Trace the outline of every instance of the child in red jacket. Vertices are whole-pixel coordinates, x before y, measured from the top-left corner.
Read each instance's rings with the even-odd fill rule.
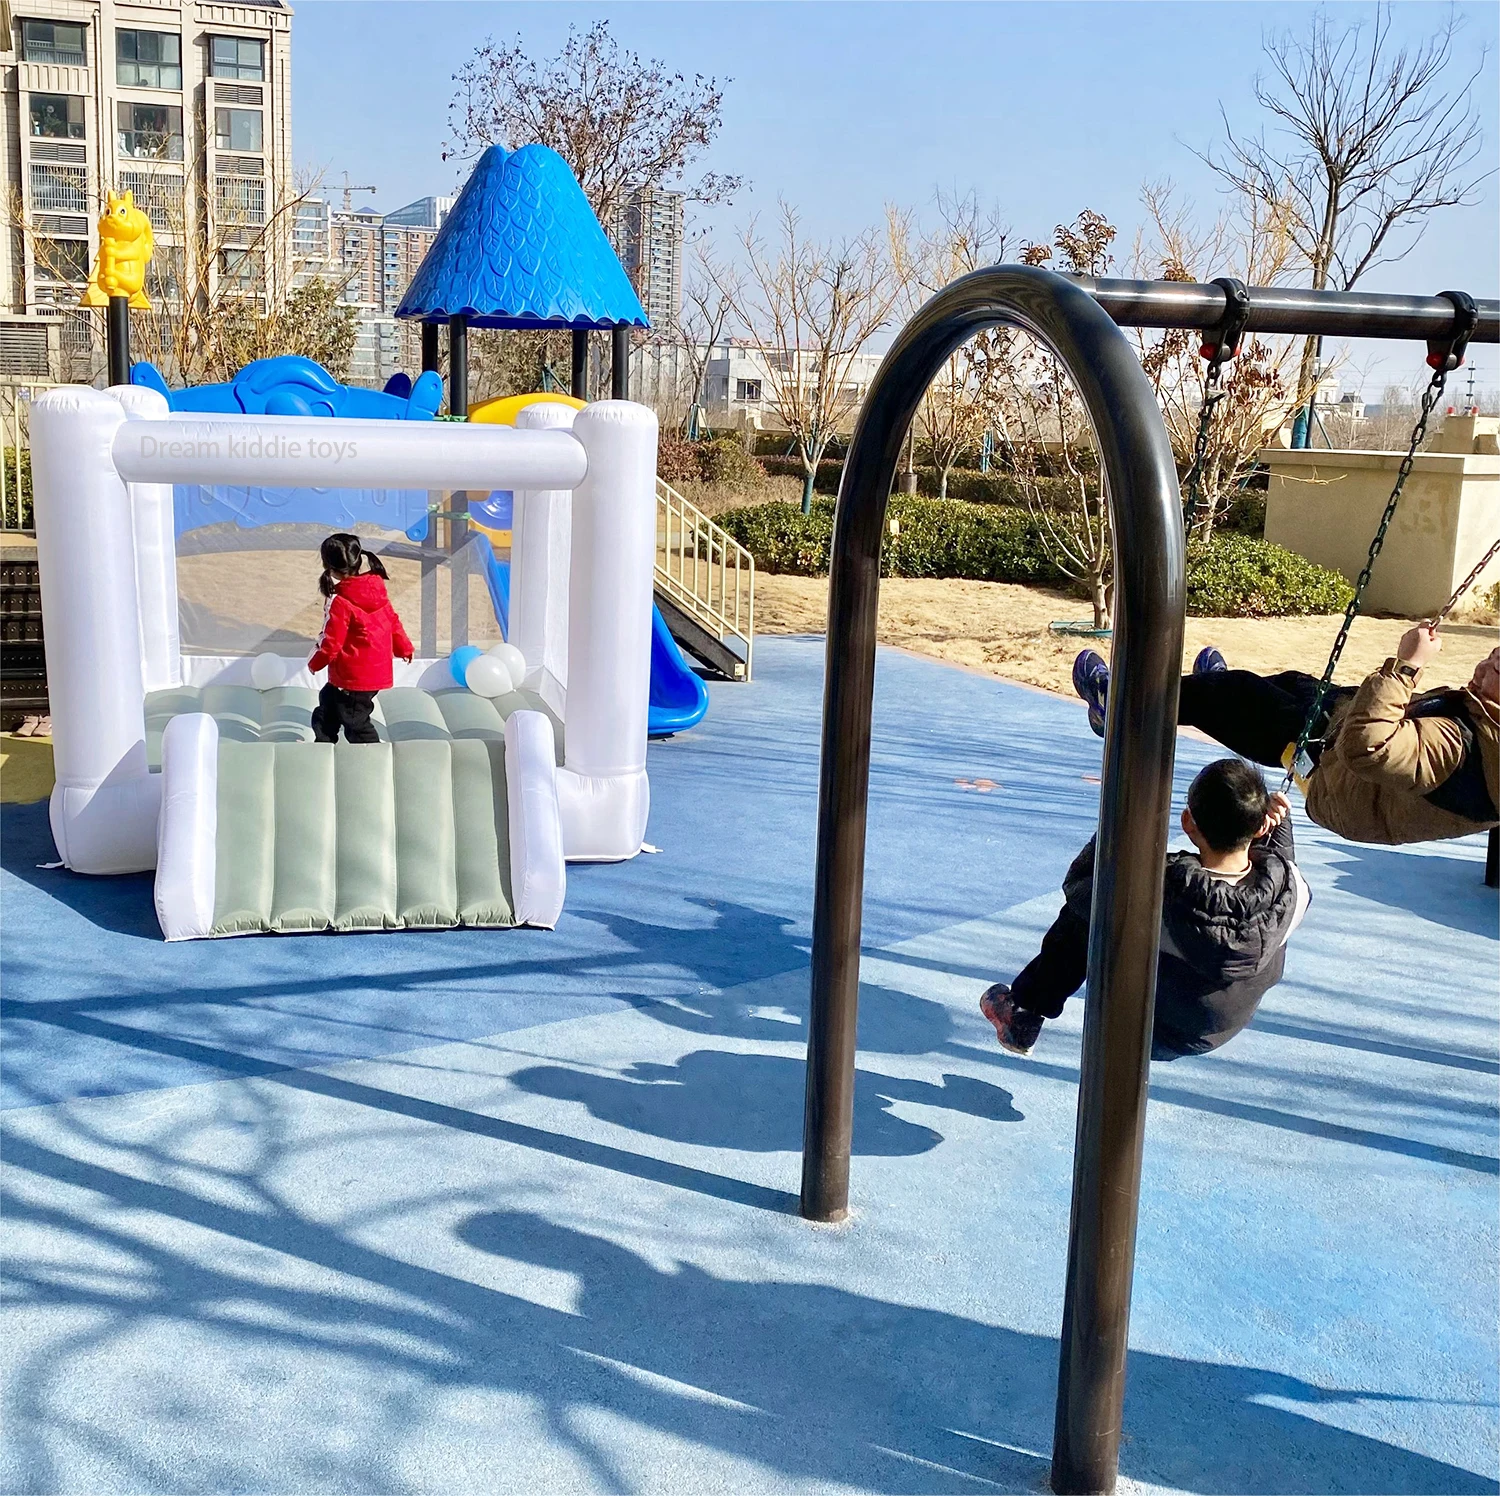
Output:
[[[326,601],[324,626],[308,668],[314,673],[327,666],[328,682],[322,689],[311,720],[316,742],[336,743],[341,726],[350,743],[375,743],[379,739],[371,718],[376,693],[393,685],[393,656],[410,662],[414,649],[387,595],[385,567],[377,555],[363,550],[356,534],[336,532],[323,542],[319,553],[325,566],[318,585]]]

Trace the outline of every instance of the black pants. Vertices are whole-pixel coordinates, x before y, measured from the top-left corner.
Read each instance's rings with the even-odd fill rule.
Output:
[[[1088,923],[1065,905],[1044,936],[1039,952],[1016,977],[1011,985],[1012,998],[1018,1006],[1049,1019],[1060,1017],[1067,999],[1083,985],[1087,974]]]
[[[315,741],[323,743],[337,742],[341,726],[348,743],[373,744],[379,741],[378,733],[370,720],[377,692],[351,691],[328,684],[319,692],[319,704],[310,715]]]
[[[1237,754],[1265,766],[1280,767],[1286,746],[1296,741],[1316,692],[1317,678],[1295,670],[1264,677],[1247,670],[1230,670],[1198,676],[1184,676],[1180,684],[1179,723],[1202,731]],[[1324,697],[1324,711],[1330,711],[1337,702],[1354,694],[1354,687],[1331,687]]]

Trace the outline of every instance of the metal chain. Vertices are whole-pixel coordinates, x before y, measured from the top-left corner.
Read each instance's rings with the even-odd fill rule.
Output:
[[[1447,372],[1439,367],[1433,374],[1422,397],[1419,414],[1392,490],[1362,569],[1307,715],[1293,749],[1281,791],[1286,794],[1297,777],[1305,778],[1314,766],[1305,754],[1322,714],[1323,703],[1369,582],[1373,566],[1380,553],[1419,448],[1426,434],[1428,419],[1443,393]]]
[[[1495,557],[1500,554],[1500,539],[1497,539],[1458,587],[1443,607],[1430,622],[1430,626],[1435,627],[1444,620]]]
[[[1205,378],[1204,392],[1196,436],[1193,460],[1183,482],[1186,493],[1183,510],[1185,530],[1190,524],[1194,514],[1202,505],[1201,480],[1207,457],[1208,442],[1216,408],[1229,392],[1221,383],[1223,365],[1232,354],[1232,350],[1220,344],[1220,350],[1210,359]]]

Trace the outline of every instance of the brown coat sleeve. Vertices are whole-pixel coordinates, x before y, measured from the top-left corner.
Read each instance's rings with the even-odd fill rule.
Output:
[[[1461,766],[1466,750],[1462,730],[1454,720],[1437,716],[1412,719],[1406,715],[1417,681],[1398,669],[1394,657],[1364,681],[1342,721],[1337,742],[1338,755],[1356,777],[1423,796],[1446,781]]]

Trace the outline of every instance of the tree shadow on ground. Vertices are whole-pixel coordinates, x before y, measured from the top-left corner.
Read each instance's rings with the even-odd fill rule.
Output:
[[[762,1240],[754,1278],[661,1256],[651,1261],[606,1236],[628,1229],[587,1196],[573,1197],[589,1229],[521,1209],[469,1208],[437,1235],[407,1229],[395,1254],[370,1235],[389,1210],[331,1220],[324,1201],[310,1214],[277,1191],[295,1145],[282,1138],[232,1187],[220,1164],[195,1189],[178,1151],[132,1148],[127,1171],[18,1135],[8,1141],[7,1222],[46,1246],[14,1257],[7,1288],[26,1334],[15,1342],[3,1484],[20,1492],[88,1488],[344,1490],[518,1489],[544,1472],[583,1489],[636,1489],[662,1457],[761,1469],[766,1484],[820,1481],[887,1492],[1036,1491],[1043,1480],[1058,1347],[1055,1339],[801,1278],[788,1238]],[[1319,1409],[1384,1399],[1385,1394],[1320,1387],[1264,1370],[1140,1353],[1131,1358],[1124,1474],[1197,1492],[1495,1492],[1494,1480],[1324,1421]],[[431,1193],[401,1200],[403,1219],[429,1222],[469,1196]],[[920,1300],[929,1264],[911,1263],[908,1296]]]
[[[583,1104],[596,1119],[671,1141],[748,1152],[795,1151],[801,1147],[806,1064],[790,1057],[701,1049],[672,1064],[637,1062],[621,1075],[605,1075],[565,1066],[537,1066],[512,1074],[511,1083],[530,1094]],[[1006,1090],[975,1078],[946,1074],[941,1084],[892,1077],[857,1071],[854,1113],[854,1152],[871,1156],[908,1156],[926,1152],[942,1141],[942,1134],[892,1113],[896,1101],[942,1107],[997,1121],[1023,1121]]]

